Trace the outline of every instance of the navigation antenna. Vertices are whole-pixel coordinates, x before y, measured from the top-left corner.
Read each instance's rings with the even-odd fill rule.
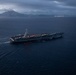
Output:
[[[27,28],[26,31],[24,35],[25,38],[28,33]]]

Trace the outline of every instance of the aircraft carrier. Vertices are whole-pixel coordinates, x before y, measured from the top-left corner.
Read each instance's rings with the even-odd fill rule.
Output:
[[[49,34],[44,33],[42,34],[34,34],[30,35],[27,33],[27,29],[24,35],[20,34],[16,36],[10,37],[10,43],[21,43],[32,42],[43,41],[47,41],[55,39],[62,38],[64,33],[62,32],[55,33]]]

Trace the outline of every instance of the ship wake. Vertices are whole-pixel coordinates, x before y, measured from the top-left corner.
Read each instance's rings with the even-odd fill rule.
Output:
[[[7,39],[10,39],[7,37],[5,38],[0,38],[0,45],[3,44],[9,44],[11,42]]]

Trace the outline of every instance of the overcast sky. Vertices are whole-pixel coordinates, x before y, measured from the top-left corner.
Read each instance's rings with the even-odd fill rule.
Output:
[[[44,14],[51,14],[64,15],[65,13],[65,15],[69,14],[72,15],[76,15],[76,0],[0,0],[0,13],[1,13],[7,10],[14,10],[18,12],[32,14],[41,14],[39,13]]]

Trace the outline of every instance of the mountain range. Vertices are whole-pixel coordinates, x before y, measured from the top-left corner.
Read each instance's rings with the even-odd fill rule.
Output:
[[[4,18],[9,17],[23,17],[27,15],[23,14],[22,14],[12,10],[8,11],[7,11],[1,14],[0,13],[0,17],[6,17]]]
[[[42,17],[48,16],[46,17],[70,17],[70,15],[58,15],[60,16],[56,15],[52,15],[40,14],[24,14],[17,12],[13,10],[8,10],[10,11],[7,11],[3,13],[0,14],[0,18],[12,18],[25,17],[34,17],[34,16],[36,17],[41,16],[39,17],[43,16]]]
[[[47,16],[49,15],[41,14],[25,14],[19,13],[13,10],[10,10],[5,12],[0,14],[0,17],[3,18],[10,18],[15,17],[13,18],[22,17],[32,17],[36,16],[34,17],[41,16]],[[54,15],[51,15],[49,16],[54,17]]]

